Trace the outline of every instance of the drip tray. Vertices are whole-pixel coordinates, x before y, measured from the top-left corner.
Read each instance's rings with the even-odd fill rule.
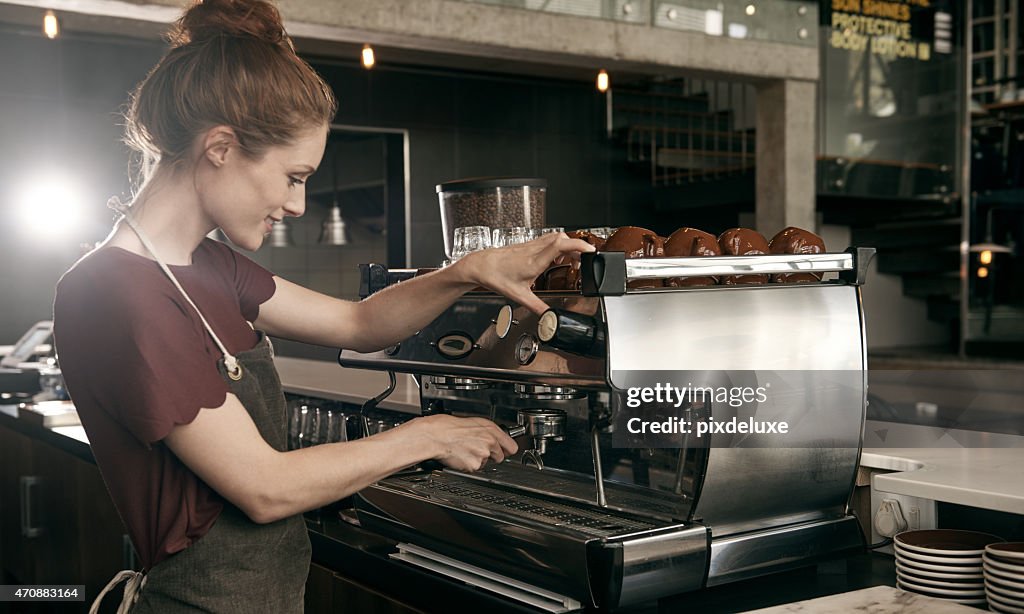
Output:
[[[505,490],[446,472],[435,472],[428,474],[412,474],[396,476],[381,481],[380,485],[400,489],[436,501],[463,508],[474,508],[485,513],[498,513],[574,531],[592,537],[600,538],[645,531],[658,527],[653,523],[592,508],[550,501],[542,498]]]

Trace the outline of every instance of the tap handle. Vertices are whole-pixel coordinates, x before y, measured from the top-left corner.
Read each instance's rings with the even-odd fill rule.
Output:
[[[537,326],[537,336],[543,342],[558,349],[582,356],[603,357],[605,352],[605,332],[601,323],[594,317],[557,309],[549,309],[539,318]]]

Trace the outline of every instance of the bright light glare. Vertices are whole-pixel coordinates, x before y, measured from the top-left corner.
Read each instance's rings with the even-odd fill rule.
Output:
[[[985,251],[980,252],[980,256],[979,259],[980,263],[986,265],[991,264],[993,257],[992,251],[988,250],[983,250]]]
[[[987,278],[989,273],[988,269],[985,267],[979,267],[977,271],[977,276],[980,278]]]
[[[73,182],[57,173],[42,175],[24,186],[16,195],[15,208],[21,223],[20,228],[26,232],[31,232],[34,238],[66,236],[79,225],[83,206],[80,192]]]
[[[609,76],[607,72],[602,69],[598,74],[596,84],[596,86],[599,92],[605,92],[609,89],[610,83]]]
[[[51,40],[56,38],[59,34],[59,26],[57,18],[51,9],[44,14],[43,25],[43,32]]]
[[[372,68],[375,64],[375,56],[373,48],[367,44],[362,50],[362,64],[364,68],[368,69]]]

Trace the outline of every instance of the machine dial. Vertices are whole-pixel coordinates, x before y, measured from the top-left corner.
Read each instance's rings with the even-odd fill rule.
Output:
[[[541,341],[546,343],[555,337],[558,329],[558,314],[553,310],[548,310],[539,318],[537,330],[538,337]]]
[[[496,333],[499,339],[504,339],[509,333],[513,325],[517,325],[519,322],[513,318],[513,309],[511,305],[503,305],[494,321]]]
[[[472,338],[466,334],[461,332],[454,332],[442,336],[434,345],[439,353],[446,358],[453,359],[459,359],[465,357],[477,347]]]
[[[516,359],[521,365],[526,365],[533,361],[539,349],[539,345],[536,338],[532,335],[524,334],[519,339],[516,345],[515,352]]]

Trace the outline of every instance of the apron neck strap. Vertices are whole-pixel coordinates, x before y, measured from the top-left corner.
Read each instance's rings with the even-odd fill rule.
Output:
[[[113,197],[108,202],[109,207],[122,215],[122,218],[135,233],[144,247],[150,254],[173,284],[198,315],[203,325],[221,352],[228,375],[231,379],[236,381],[240,379],[242,375],[241,367],[236,357],[231,354],[216,334],[209,323],[184,289],[168,266],[156,252],[151,242],[130,214],[130,207],[121,203],[117,197]]]

